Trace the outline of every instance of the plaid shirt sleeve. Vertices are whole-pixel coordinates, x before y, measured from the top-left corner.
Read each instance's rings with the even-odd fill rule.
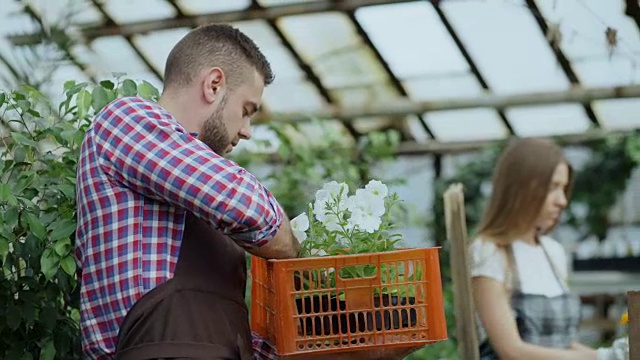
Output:
[[[278,360],[279,358],[276,353],[275,349],[266,339],[262,338],[256,333],[252,331],[252,345],[254,352],[254,360]]]
[[[146,196],[190,210],[246,247],[261,246],[276,235],[283,216],[283,210],[268,190],[251,174],[235,163],[218,155],[202,142],[191,135],[169,114],[142,102],[131,101],[127,104],[120,104],[116,101],[103,110],[94,123],[95,142],[100,164],[103,170],[112,180]]]

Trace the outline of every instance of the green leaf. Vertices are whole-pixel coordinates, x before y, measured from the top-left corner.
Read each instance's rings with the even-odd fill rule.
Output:
[[[4,222],[3,227],[8,228],[11,232],[15,226],[16,226],[18,222],[18,218],[19,214],[18,209],[14,207],[9,207],[4,214]],[[8,195],[12,196],[14,195],[10,194]]]
[[[34,214],[30,213],[26,214],[27,224],[29,225],[29,229],[28,230],[34,234],[34,235],[40,239],[44,240],[46,238],[46,234],[47,232],[46,228],[42,223],[40,219]]]
[[[153,100],[159,96],[159,92],[154,86],[149,83],[145,81],[143,81],[138,88],[138,92],[140,96],[144,98]]]
[[[5,93],[0,93],[0,107],[4,104],[6,100],[6,96]]]
[[[16,104],[23,112],[23,113],[28,111],[28,109],[30,109],[32,105],[30,101],[28,100],[18,100]]]
[[[18,146],[20,147],[16,147],[14,150],[13,158],[16,164],[25,162],[26,158],[26,151],[24,147],[22,146]]]
[[[4,202],[8,201],[9,195],[11,195],[11,189],[9,184],[7,183],[1,183],[0,186],[0,202]]]
[[[96,113],[100,111],[110,102],[109,95],[103,87],[95,86],[92,92],[92,105]]]
[[[54,247],[55,253],[61,257],[62,257],[66,256],[71,250],[71,246],[70,241],[68,237],[59,240],[55,243]]]
[[[78,95],[76,100],[78,111],[77,109],[77,114],[78,118],[83,118],[87,115],[92,102],[92,97],[88,90],[82,90]]]
[[[31,353],[27,352],[28,353],[23,354],[21,358],[19,359],[22,360],[33,360],[33,357]]]
[[[76,230],[76,222],[72,220],[66,219],[54,222],[49,226],[52,231],[50,238],[51,241],[56,241],[63,238],[68,237]]]
[[[62,260],[60,264],[64,272],[70,276],[74,276],[76,269],[76,264],[74,259],[72,255],[70,254],[65,257]]]
[[[27,146],[33,147],[37,147],[38,143],[37,142],[30,139],[29,139],[22,134],[17,132],[11,132],[11,136],[13,140],[22,145]]]
[[[21,322],[22,318],[22,314],[20,308],[14,305],[8,306],[6,320],[8,325],[10,329],[15,331],[19,326]]]
[[[126,97],[129,96],[135,96],[137,93],[137,86],[135,82],[129,79],[127,79],[123,81],[123,82],[121,90],[122,95]]]
[[[48,248],[43,251],[40,261],[41,270],[47,280],[51,280],[57,272],[59,266],[60,258],[51,248]]]
[[[103,88],[110,90],[112,90],[115,88],[115,84],[112,81],[108,80],[104,80],[99,83]]]
[[[56,310],[55,308],[51,306],[47,306],[47,307],[42,308],[40,312],[39,313],[39,318],[40,322],[44,325],[46,329],[51,330],[55,328],[57,316],[56,315]]]
[[[9,252],[9,242],[5,237],[1,236],[0,237],[0,257],[2,260],[3,265]]]
[[[64,91],[67,91],[75,85],[77,83],[73,80],[69,80],[64,83]]]
[[[40,360],[53,360],[55,356],[56,352],[55,346],[54,345],[53,340],[49,340],[41,349],[40,356]]]
[[[32,324],[35,319],[36,315],[36,309],[34,305],[33,301],[25,301],[25,302],[22,306],[22,310],[23,316],[27,325],[28,326]]]
[[[62,184],[58,186],[58,188],[66,197],[75,201],[75,187],[74,185],[66,184]]]

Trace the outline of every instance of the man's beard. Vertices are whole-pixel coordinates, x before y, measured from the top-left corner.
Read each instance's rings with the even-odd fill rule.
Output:
[[[226,126],[223,120],[223,112],[226,105],[226,95],[222,100],[220,105],[204,123],[198,138],[212,149],[216,153],[221,156],[226,155],[226,150],[231,143]]]

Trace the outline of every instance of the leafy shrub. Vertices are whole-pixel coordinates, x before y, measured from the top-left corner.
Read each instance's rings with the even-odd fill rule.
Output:
[[[0,120],[11,131],[2,138],[0,164],[0,259],[2,266],[0,273],[0,312],[0,358],[10,360],[80,358],[79,327],[79,287],[73,252],[76,225],[75,180],[80,144],[93,116],[109,102],[119,96],[138,95],[157,100],[158,90],[146,82],[138,83],[128,79],[123,81],[104,81],[97,85],[69,81],[64,86],[64,99],[56,108],[43,94],[28,86],[10,92],[0,93]]]

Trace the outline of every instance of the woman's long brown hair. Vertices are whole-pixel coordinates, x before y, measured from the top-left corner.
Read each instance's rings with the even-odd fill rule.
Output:
[[[562,149],[557,145],[549,140],[526,138],[513,141],[502,153],[494,170],[492,192],[478,227],[477,234],[483,239],[495,242],[498,246],[503,247],[534,229],[536,220],[543,206],[547,196],[555,169],[561,163],[567,164],[569,171],[569,185],[565,191],[568,199],[571,191],[572,170],[565,158]]]

